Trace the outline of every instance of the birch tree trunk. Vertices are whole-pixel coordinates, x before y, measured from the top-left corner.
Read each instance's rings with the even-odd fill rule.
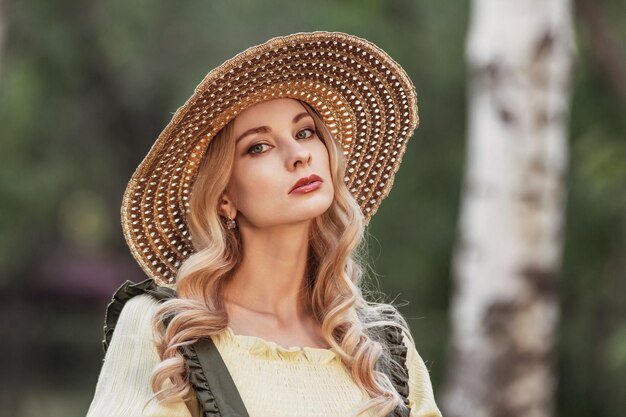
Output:
[[[466,49],[469,76],[468,153],[457,242],[453,260],[454,291],[451,307],[452,338],[449,353],[447,383],[442,394],[442,408],[444,417],[547,417],[553,414],[555,332],[559,319],[557,276],[560,270],[566,195],[565,185],[568,155],[567,129],[569,114],[569,92],[574,41],[569,0],[473,0]]]

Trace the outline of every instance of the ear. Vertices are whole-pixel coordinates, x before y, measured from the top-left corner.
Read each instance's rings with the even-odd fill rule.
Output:
[[[237,214],[237,210],[232,200],[225,191],[220,198],[219,211],[221,215],[228,218],[235,219]]]

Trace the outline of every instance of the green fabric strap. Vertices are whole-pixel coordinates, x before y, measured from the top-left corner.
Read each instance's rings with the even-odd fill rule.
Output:
[[[194,345],[194,348],[205,377],[214,396],[221,416],[224,417],[250,417],[247,411],[230,373],[211,337],[198,340]]]
[[[190,373],[190,379],[201,407],[203,417],[250,417],[229,371],[211,337],[206,337],[200,339],[192,345],[186,345],[181,349]],[[159,287],[150,279],[138,283],[127,281],[117,290],[107,308],[105,319],[103,347],[106,352],[111,340],[113,332],[125,303],[136,295],[147,294],[160,302],[177,296],[175,290],[167,287]],[[408,370],[406,366],[407,347],[403,344],[401,330],[392,326],[380,328],[381,332],[376,335],[381,343],[387,344],[392,357],[399,367],[391,369],[378,369],[388,374],[397,391],[403,398],[404,404],[408,407],[409,380]],[[397,407],[387,417],[408,417],[410,412],[408,408],[401,409]],[[386,313],[392,318],[397,312],[392,309]]]

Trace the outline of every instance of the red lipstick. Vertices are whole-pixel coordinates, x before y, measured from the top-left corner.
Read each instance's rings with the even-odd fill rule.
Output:
[[[290,193],[306,193],[318,189],[323,181],[319,176],[315,174],[311,174],[310,176],[302,178],[296,182],[289,192]]]

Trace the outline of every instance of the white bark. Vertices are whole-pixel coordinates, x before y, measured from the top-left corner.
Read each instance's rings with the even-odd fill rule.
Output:
[[[447,417],[533,416],[544,417],[552,415],[555,380],[553,373],[555,334],[559,318],[557,281],[560,265],[566,194],[565,185],[568,155],[567,128],[569,113],[569,92],[574,41],[569,0],[473,0],[466,48],[469,80],[468,151],[457,246],[455,250],[453,270],[455,284],[451,310],[452,332],[448,379],[443,396],[443,415]]]

